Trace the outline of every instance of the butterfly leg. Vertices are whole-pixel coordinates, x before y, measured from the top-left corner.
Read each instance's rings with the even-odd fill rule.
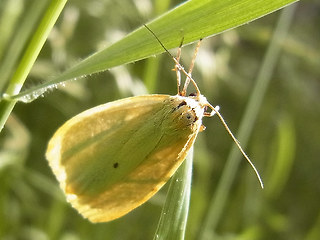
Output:
[[[197,55],[202,39],[200,39],[196,46],[192,60],[188,71],[188,75],[185,82],[183,89],[181,93],[184,94],[183,96],[187,95],[186,94],[187,88],[189,84],[191,79],[190,79],[195,62]]]
[[[173,70],[176,72],[177,82],[177,91],[178,95],[179,95],[183,94],[180,92],[181,80],[181,74],[180,69],[181,71],[181,66],[179,62],[180,62],[181,53],[181,49],[183,42],[184,38],[182,38],[180,45],[177,51],[177,55],[175,59],[178,61],[175,62],[175,66]]]

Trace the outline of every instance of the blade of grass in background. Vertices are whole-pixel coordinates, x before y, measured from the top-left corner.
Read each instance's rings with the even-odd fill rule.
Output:
[[[183,240],[185,235],[185,230],[187,222],[189,208],[191,185],[192,175],[193,153],[193,146],[185,160],[171,179],[169,188],[165,203],[163,207],[160,219],[157,230],[154,237],[154,240]]]
[[[281,8],[298,0],[242,0],[236,1],[214,0],[192,0],[183,4],[164,14],[158,18],[147,24],[159,38],[165,46],[169,49],[179,46],[182,38],[184,38],[184,43],[187,44],[198,40],[227,30],[236,27],[254,20]],[[113,67],[142,59],[164,52],[164,50],[149,32],[142,26],[124,38],[105,49],[94,54],[80,62],[66,71],[56,78],[34,88],[28,90],[11,98],[17,100],[27,102],[31,101],[42,95],[48,88],[57,88],[59,83],[72,79],[76,79],[94,73],[106,70]],[[10,96],[14,95],[11,93],[6,93]]]
[[[13,95],[19,93],[34,63],[51,30],[60,14],[67,0],[57,0],[51,2],[47,9],[44,16],[41,21],[28,46],[25,53],[22,58],[12,78],[9,83],[8,87],[5,93],[7,95]],[[2,130],[4,125],[10,114],[16,102],[14,101],[10,101],[2,100],[0,103],[0,131]]]
[[[23,1],[22,0],[19,0],[15,1],[8,1],[1,4],[2,12],[0,16],[0,31],[1,35],[0,42],[0,61],[1,59],[7,46],[8,46],[9,40],[12,35],[17,24],[17,20],[18,20],[24,7]]]
[[[20,56],[22,51],[28,40],[33,33],[36,26],[45,8],[48,3],[48,0],[37,0],[31,3],[30,9],[33,11],[28,11],[27,14],[19,23],[16,30],[16,34],[8,46],[4,46],[7,48],[5,58],[1,59],[0,70],[0,91],[2,91],[5,85],[8,81],[8,79],[12,73],[15,66]],[[5,23],[12,21],[11,19],[0,19]],[[16,7],[17,2],[14,2]],[[1,34],[4,34],[1,30]]]
[[[266,190],[265,195],[272,199],[277,199],[285,187],[285,186],[288,181],[294,163],[294,159],[296,147],[296,139],[294,125],[292,119],[285,115],[283,116],[279,116],[278,124],[277,141],[277,151],[271,155],[269,169],[266,170],[266,179],[268,182],[268,187]]]
[[[257,115],[261,107],[262,101],[273,73],[273,71],[276,65],[283,42],[288,32],[294,13],[296,4],[283,10],[282,14],[281,14],[263,62],[257,77],[256,83],[251,95],[245,112],[240,125],[237,137],[242,146],[245,147],[248,141],[255,123]],[[201,239],[212,239],[220,219],[229,195],[232,184],[236,175],[236,172],[242,156],[236,146],[233,146],[230,153],[223,173],[216,191],[214,195],[202,229],[200,233],[201,235]]]

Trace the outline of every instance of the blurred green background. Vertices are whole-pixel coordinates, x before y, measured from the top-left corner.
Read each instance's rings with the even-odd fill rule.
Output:
[[[212,105],[220,105],[222,114],[232,130],[236,134],[248,101],[261,70],[266,69],[259,77],[270,74],[270,81],[247,145],[246,151],[258,169],[264,181],[265,189],[261,190],[250,166],[243,159],[235,175],[230,196],[224,201],[225,205],[214,229],[214,239],[300,239],[313,240],[320,239],[320,155],[319,151],[320,133],[320,3],[316,0],[305,0],[297,4],[293,10],[293,18],[287,21],[290,27],[278,55],[274,58],[273,63],[262,67],[281,12],[276,12],[251,23],[216,36],[204,39],[198,56],[193,74],[202,92]],[[99,104],[134,95],[149,93],[176,94],[176,83],[172,60],[164,54],[153,58],[122,66],[75,81],[70,82],[29,104],[17,104],[0,136],[0,239],[152,239],[158,222],[167,187],[142,206],[122,218],[109,223],[92,224],[83,218],[67,204],[49,167],[44,156],[47,142],[58,127],[75,114]],[[81,0],[68,2],[32,70],[24,88],[29,88],[42,82],[49,77],[57,75],[91,53],[109,45],[166,10],[174,7],[182,1],[123,0],[119,1],[98,0],[90,1]],[[210,203],[217,188],[231,148],[234,144],[217,118],[204,119],[206,130],[200,134],[195,145],[191,203],[186,235],[186,239],[198,239],[207,216]],[[0,63],[25,13],[34,7],[29,0],[0,0],[0,29],[7,34],[0,37]],[[182,64],[188,67],[195,45],[183,47]],[[274,63],[275,69],[267,68]]]

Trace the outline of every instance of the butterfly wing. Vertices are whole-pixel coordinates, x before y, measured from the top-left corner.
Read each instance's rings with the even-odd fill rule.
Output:
[[[50,165],[69,201],[83,216],[94,222],[102,222],[109,221],[122,216],[151,198],[169,179],[180,165],[194,141],[200,127],[201,122],[190,107],[183,104],[181,98],[164,95],[148,95],[129,98],[108,103],[88,110],[74,117],[65,123],[54,135],[48,145],[46,156]]]

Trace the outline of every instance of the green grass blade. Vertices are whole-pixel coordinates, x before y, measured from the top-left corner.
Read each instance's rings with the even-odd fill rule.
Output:
[[[14,37],[7,48],[5,58],[1,59],[0,70],[0,91],[2,91],[9,78],[12,73],[17,62],[18,61],[22,51],[31,35],[34,33],[34,30],[37,25],[40,18],[44,11],[44,10],[48,3],[48,0],[37,0],[33,2],[31,7],[32,11],[27,11],[26,15],[19,23],[15,32],[16,32]]]
[[[205,37],[211,36],[247,23],[281,8],[297,0],[240,0],[236,1],[216,0],[191,0],[183,4],[164,14],[147,24],[159,38],[166,48],[170,49],[179,46],[182,38],[184,38],[184,45],[193,42]],[[94,73],[106,70],[116,66],[136,61],[142,59],[164,52],[164,50],[146,28],[142,26],[125,37],[107,48],[95,53],[77,64],[56,78],[11,98],[27,102],[35,99],[49,88],[54,88],[60,83],[67,80],[79,78]]]
[[[154,240],[183,240],[185,235],[185,231],[187,222],[189,207],[191,186],[192,175],[193,153],[193,146],[185,160],[171,179],[169,188],[165,203],[162,211],[157,230],[154,237]]]
[[[52,28],[58,17],[63,9],[65,4],[67,0],[58,0],[56,1],[52,1],[47,10],[31,40],[27,48],[25,53],[22,58],[12,78],[9,83],[8,87],[5,94],[10,96],[11,95],[18,94],[22,87],[34,63]],[[1,131],[14,106],[16,102],[14,101],[8,101],[3,98],[0,104],[0,131]]]
[[[1,35],[0,42],[0,62],[2,59],[2,57],[8,45],[10,39],[18,22],[19,16],[20,16],[24,6],[24,2],[20,0],[16,0],[18,1],[4,1],[0,2],[0,37]]]
[[[285,185],[288,181],[290,174],[294,164],[294,158],[296,150],[296,140],[295,131],[294,127],[293,120],[286,115],[282,116],[279,116],[278,124],[277,145],[277,151],[271,156],[268,172],[266,173],[268,181],[268,187],[266,190],[266,195],[271,199],[277,199],[277,198],[283,190]]]

